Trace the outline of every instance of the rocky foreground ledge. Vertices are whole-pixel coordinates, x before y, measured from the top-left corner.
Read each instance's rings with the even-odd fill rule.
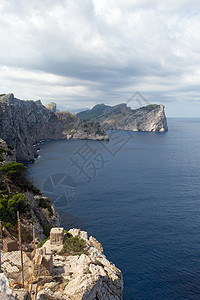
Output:
[[[37,250],[33,261],[26,259],[26,268],[30,274],[25,276],[27,279],[31,276],[33,284],[29,285],[29,293],[24,289],[17,289],[16,286],[10,278],[8,273],[5,273],[8,278],[12,288],[12,294],[9,286],[4,277],[0,277],[0,287],[2,291],[0,294],[0,299],[14,299],[13,296],[17,299],[36,299],[38,300],[51,299],[81,300],[79,299],[90,300],[98,299],[105,300],[122,300],[123,280],[121,271],[115,267],[115,265],[109,261],[103,253],[103,246],[92,236],[88,237],[87,232],[79,229],[71,229],[68,233],[64,233],[63,228],[53,228],[51,231],[50,239],[45,242],[42,247]],[[77,255],[69,255],[62,251],[64,242],[69,236],[72,238],[78,238],[85,242],[86,247],[84,253]],[[13,256],[8,254],[7,259],[3,264],[12,264],[13,268],[13,262],[8,260]],[[34,292],[37,284],[37,297]]]

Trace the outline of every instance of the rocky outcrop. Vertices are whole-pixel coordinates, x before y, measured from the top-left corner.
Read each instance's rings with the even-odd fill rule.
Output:
[[[63,228],[54,228],[51,232],[51,238],[45,242],[41,248],[37,249],[33,259],[24,253],[24,282],[26,290],[19,284],[20,278],[20,251],[14,251],[7,253],[3,253],[2,260],[2,268],[5,275],[0,275],[0,291],[11,298],[15,295],[17,300],[33,298],[39,300],[47,299],[56,300],[92,300],[96,299],[109,300],[122,300],[123,286],[123,277],[121,271],[115,267],[115,265],[109,261],[103,253],[103,246],[93,237],[88,237],[87,232],[79,229],[70,229],[68,233],[63,233]],[[63,235],[64,240],[78,237],[84,241],[86,252],[78,255],[67,255],[60,252],[63,246],[60,239]],[[26,293],[29,289],[30,293]]]
[[[5,141],[0,138],[0,166],[4,165],[3,164],[11,162],[16,160],[16,155],[14,147],[10,146],[12,145],[7,145]]]
[[[38,143],[41,140],[57,139],[71,137],[77,134],[76,138],[81,138],[82,131],[85,121],[77,122],[77,117],[67,112],[55,112],[56,108],[55,104],[51,103],[49,109],[42,105],[41,101],[23,101],[15,98],[13,94],[0,95],[0,138],[4,139],[7,143],[15,148],[17,160],[26,161],[32,160],[37,156],[37,152],[33,145]],[[100,136],[95,130],[92,125],[90,125],[92,134],[87,134],[86,130],[82,138],[95,139],[102,139],[102,135],[107,135],[101,130]]]
[[[16,155],[18,160],[33,160],[36,154],[36,150],[33,148],[33,144],[40,141],[42,139],[48,139],[61,138],[63,137],[62,130],[61,126],[53,112],[47,109],[42,105],[40,101],[22,101],[18,99],[14,98],[14,94],[8,94],[0,97],[0,134],[1,138],[5,140],[9,144],[13,146],[16,150]]]
[[[53,250],[54,255],[52,256],[53,260],[53,267],[52,274],[53,278],[59,278],[60,285],[56,280],[49,281],[45,283],[43,288],[41,288],[37,296],[38,300],[50,298],[51,299],[67,299],[82,300],[80,299],[89,300],[99,299],[106,300],[118,300],[122,299],[123,284],[123,280],[121,271],[115,267],[115,265],[109,261],[103,253],[103,247],[95,238],[91,237],[88,240],[88,234],[84,231],[80,231],[80,229],[72,229],[68,231],[75,237],[78,235],[87,243],[87,254],[84,254],[72,256],[64,256],[59,254],[55,254],[55,248],[51,248],[50,241],[47,241],[43,246],[46,252],[46,256],[51,254]],[[61,248],[57,247],[58,252]]]
[[[57,106],[55,102],[52,102],[48,104],[47,103],[46,108],[54,112],[58,111],[57,110]]]
[[[0,180],[1,184],[0,187],[0,191],[1,197],[5,196],[9,196],[11,197],[15,194],[23,193],[28,201],[26,210],[23,214],[21,218],[21,224],[24,229],[28,232],[32,232],[32,224],[35,228],[36,241],[40,242],[42,240],[46,237],[49,233],[47,229],[49,228],[58,226],[60,223],[60,217],[50,199],[44,195],[25,177],[23,177],[23,184],[21,185],[17,181],[15,182],[11,180],[6,180],[0,176]],[[15,149],[11,146],[7,144],[4,140],[0,139],[0,167],[8,163],[15,162]],[[14,236],[12,240],[16,240]]]
[[[14,300],[15,298],[12,293],[12,291],[9,284],[8,278],[2,273],[1,275],[0,273],[0,300]]]
[[[165,115],[164,106],[162,105],[149,105],[133,110],[125,104],[116,105],[112,107],[101,104],[102,105],[97,105],[90,110],[83,112],[77,114],[77,117],[83,120],[89,120],[92,122],[99,122],[104,129],[128,130],[133,131],[142,131],[161,132],[169,130],[167,124],[167,119]]]
[[[85,121],[77,120],[74,124],[73,129],[67,133],[72,135],[71,136],[74,139],[85,139],[102,141],[103,140],[108,140],[109,138],[107,134],[105,134],[105,132],[101,127],[99,123],[93,123]],[[70,135],[68,136],[70,137]]]

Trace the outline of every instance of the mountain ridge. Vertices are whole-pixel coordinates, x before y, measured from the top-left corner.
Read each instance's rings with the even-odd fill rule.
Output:
[[[25,101],[15,98],[12,93],[5,95],[0,95],[0,137],[15,148],[17,160],[22,161],[28,161],[33,160],[37,155],[37,149],[32,146],[42,140],[69,138],[81,138],[95,140],[109,139],[104,130],[100,129],[99,125],[87,124],[83,121],[78,120],[77,117],[67,112],[57,112],[54,104],[52,110],[43,106],[40,100],[36,101],[30,100]]]
[[[156,131],[163,132],[168,130],[167,121],[163,105],[153,104],[141,107],[137,109],[132,110],[126,103],[122,103],[114,106],[110,106],[103,104],[98,104],[94,106],[91,110],[87,110],[79,113],[76,116],[82,120],[94,122],[99,122],[103,129],[131,130],[132,131]]]

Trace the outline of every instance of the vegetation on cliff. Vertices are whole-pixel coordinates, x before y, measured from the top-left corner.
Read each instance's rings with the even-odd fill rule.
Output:
[[[42,228],[43,232],[43,236],[48,236],[52,226],[51,219],[55,217],[55,211],[51,202],[48,198],[42,195],[39,190],[29,180],[26,175],[26,167],[22,163],[18,163],[14,161],[5,162],[5,157],[2,156],[2,160],[0,168],[0,219],[2,223],[10,233],[15,237],[17,233],[17,211],[19,211],[22,221],[22,231],[27,238],[27,233],[31,228],[33,220],[38,220],[36,226]],[[8,148],[4,141],[0,140],[0,149],[2,149],[1,153],[5,154]],[[14,155],[14,149],[10,147],[9,148],[13,157]],[[23,228],[23,224],[25,225]]]

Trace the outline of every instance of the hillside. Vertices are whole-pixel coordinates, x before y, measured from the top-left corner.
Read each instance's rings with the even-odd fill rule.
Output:
[[[77,120],[77,117],[67,112],[56,112],[56,108],[55,105],[50,105],[50,109],[43,106],[40,100],[36,101],[23,101],[15,98],[13,94],[8,94],[6,95],[0,95],[0,137],[16,149],[16,158],[20,161],[26,161],[33,160],[37,153],[33,145],[41,140],[68,138],[79,138],[101,140],[108,138],[104,131],[99,129],[96,125],[90,124],[89,125],[89,133],[87,128],[88,126],[84,121]]]
[[[17,220],[17,211],[20,211],[24,236],[28,240],[32,229],[32,224],[35,225],[36,239],[40,241],[49,235],[50,228],[53,226],[58,226],[60,219],[54,207],[49,198],[44,196],[27,178],[25,174],[26,168],[24,165],[15,161],[15,151],[12,146],[8,145],[0,138],[0,154],[1,152],[0,161],[0,219],[2,223],[14,237],[17,232],[16,222]]]
[[[94,106],[91,110],[87,110],[79,113],[76,116],[82,120],[85,120],[93,122],[99,122],[104,129],[116,129],[120,130],[143,131],[168,131],[167,120],[165,114],[163,105],[149,105],[133,110],[124,103],[114,106],[109,106],[102,104]]]

